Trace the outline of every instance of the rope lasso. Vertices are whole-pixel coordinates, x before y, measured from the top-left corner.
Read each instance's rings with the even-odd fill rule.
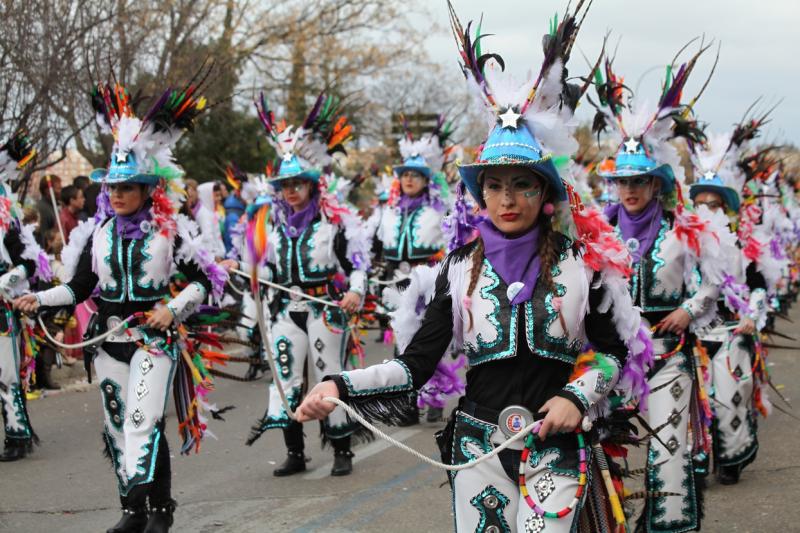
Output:
[[[128,321],[134,318],[136,315],[131,315],[117,325],[103,333],[97,336],[76,344],[68,344],[58,341],[51,336],[41,316],[42,315],[37,315],[37,321],[47,339],[56,346],[63,349],[80,349],[100,343],[120,330],[129,328]]]
[[[466,463],[458,465],[450,465],[434,460],[388,435],[367,420],[350,406],[337,398],[327,396],[322,399],[340,407],[359,423],[390,444],[412,455],[422,461],[434,467],[448,471],[461,471],[475,466],[496,456],[514,443],[527,437],[529,433],[534,432],[538,433],[543,420],[534,421],[519,432],[502,443],[490,452]],[[274,360],[271,345],[271,334],[266,325],[262,301],[257,306],[257,321],[267,354],[267,361],[273,376],[279,376]],[[273,381],[285,411],[290,419],[297,420],[297,416],[288,401],[280,379],[274,379]]]
[[[316,297],[284,286],[259,277],[256,277],[258,283],[265,285],[308,300],[328,306],[335,307],[339,307],[338,303]],[[253,280],[253,276],[238,269],[232,269],[229,271]]]

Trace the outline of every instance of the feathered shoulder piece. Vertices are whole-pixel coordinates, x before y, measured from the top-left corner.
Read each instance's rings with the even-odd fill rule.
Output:
[[[259,118],[266,131],[268,141],[276,151],[277,157],[275,164],[268,165],[268,177],[279,175],[281,164],[296,158],[302,169],[307,170],[313,168],[325,171],[332,163],[334,153],[346,153],[345,146],[352,137],[352,126],[342,113],[341,104],[338,98],[321,93],[303,123],[298,127],[287,125],[285,120],[277,121],[265,96],[262,92],[255,104]]]
[[[573,138],[569,121],[579,100],[588,86],[577,87],[567,83],[567,64],[574,44],[591,2],[579,0],[573,10],[568,10],[559,22],[557,14],[551,21],[549,31],[543,38],[544,59],[536,75],[521,81],[515,80],[505,74],[505,62],[498,53],[483,53],[482,40],[489,35],[481,33],[482,20],[477,26],[473,37],[471,21],[464,28],[458,18],[451,3],[448,2],[452,30],[459,49],[462,70],[474,94],[478,99],[486,113],[490,128],[498,124],[516,126],[518,121],[523,120],[541,143],[546,152],[561,154],[573,153],[577,148],[577,144]]]
[[[33,161],[37,153],[25,129],[20,127],[12,135],[0,148],[0,181],[9,182],[15,182],[19,177],[26,166]]]

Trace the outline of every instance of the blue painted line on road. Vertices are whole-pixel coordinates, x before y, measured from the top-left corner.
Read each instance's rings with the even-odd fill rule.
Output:
[[[328,512],[311,521],[304,524],[292,530],[292,533],[309,533],[323,529],[330,529],[331,525],[335,524],[340,521],[346,516],[371,500],[378,498],[385,492],[407,482],[426,470],[432,468],[428,465],[423,463],[406,471],[405,473],[395,477],[383,484],[372,487],[362,491],[352,498]]]

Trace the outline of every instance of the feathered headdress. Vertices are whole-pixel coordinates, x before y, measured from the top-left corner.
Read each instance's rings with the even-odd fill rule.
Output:
[[[477,27],[475,38],[471,36],[471,21],[464,30],[450,3],[451,27],[461,55],[462,69],[470,87],[485,111],[491,130],[474,163],[460,166],[459,171],[472,195],[482,204],[478,176],[488,167],[502,165],[515,165],[528,167],[547,179],[556,200],[567,200],[566,192],[558,172],[550,158],[554,155],[564,155],[574,153],[578,146],[572,134],[575,126],[572,119],[576,103],[588,86],[579,87],[566,83],[567,74],[566,65],[576,38],[590,3],[580,0],[574,10],[566,13],[560,23],[557,16],[552,20],[549,31],[543,40],[545,58],[536,77],[517,82],[504,74],[505,62],[497,53],[482,53],[481,42],[486,35],[481,33],[481,23]]]
[[[693,106],[704,91],[716,66],[716,60],[705,83],[697,95],[687,104],[681,104],[683,90],[700,57],[710,46],[701,44],[699,51],[686,62],[676,68],[676,60],[685,47],[676,56],[666,68],[666,74],[660,97],[655,102],[644,100],[634,102],[633,94],[624,84],[624,79],[615,74],[612,67],[613,59],[606,59],[603,73],[598,67],[594,73],[594,83],[599,101],[593,127],[595,133],[610,130],[614,146],[618,147],[615,160],[602,163],[597,174],[609,179],[644,174],[660,177],[663,193],[669,194],[682,185],[685,178],[678,151],[668,140],[680,135],[691,143],[703,141],[703,132],[690,117]]]
[[[91,180],[107,184],[129,182],[156,186],[151,194],[153,219],[160,232],[171,236],[177,229],[174,217],[185,199],[185,190],[182,178],[183,171],[174,161],[172,150],[184,132],[192,129],[196,119],[206,108],[207,100],[198,94],[208,77],[210,66],[204,73],[202,69],[189,84],[179,89],[167,88],[142,119],[136,116],[127,90],[121,84],[99,84],[92,90],[91,99],[101,131],[113,135],[114,144],[108,169],[96,169],[90,174]],[[98,198],[98,202],[101,206],[108,201]]]
[[[302,178],[317,182],[321,174],[327,170],[333,162],[333,154],[338,153],[346,153],[344,144],[351,139],[352,127],[341,113],[340,103],[337,98],[321,93],[301,126],[297,128],[286,124],[285,120],[277,122],[273,112],[269,107],[266,97],[261,92],[260,99],[255,102],[259,118],[264,126],[267,134],[267,139],[276,151],[277,158],[274,164],[267,166],[268,176],[272,181],[294,178]]]
[[[428,178],[432,175],[442,171],[444,166],[448,162],[453,149],[450,140],[453,132],[452,121],[447,121],[445,115],[439,114],[436,124],[432,131],[422,134],[418,140],[414,138],[405,116],[402,116],[404,135],[398,144],[403,164],[392,167],[397,176],[408,170],[416,171]]]
[[[36,156],[36,151],[24,128],[19,128],[14,133],[0,148],[0,182],[6,182],[11,183],[17,181],[23,170]]]

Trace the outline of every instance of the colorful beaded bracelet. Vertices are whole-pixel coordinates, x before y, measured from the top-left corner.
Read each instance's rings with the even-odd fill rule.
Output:
[[[521,493],[529,507],[540,517],[555,519],[559,519],[567,515],[574,510],[582,498],[587,482],[587,476],[588,454],[584,441],[584,437],[580,427],[575,430],[578,444],[579,462],[579,478],[578,487],[575,496],[569,505],[562,509],[556,512],[546,511],[537,505],[528,492],[525,474],[525,465],[532,449],[535,447],[535,431],[531,432],[526,439],[525,443],[525,447],[522,451],[520,459],[519,478],[519,487]]]
[[[682,332],[680,338],[678,345],[672,350],[664,354],[654,355],[654,360],[665,360],[673,356],[682,350],[685,343],[685,332]],[[656,326],[651,327],[651,332],[655,334]]]

